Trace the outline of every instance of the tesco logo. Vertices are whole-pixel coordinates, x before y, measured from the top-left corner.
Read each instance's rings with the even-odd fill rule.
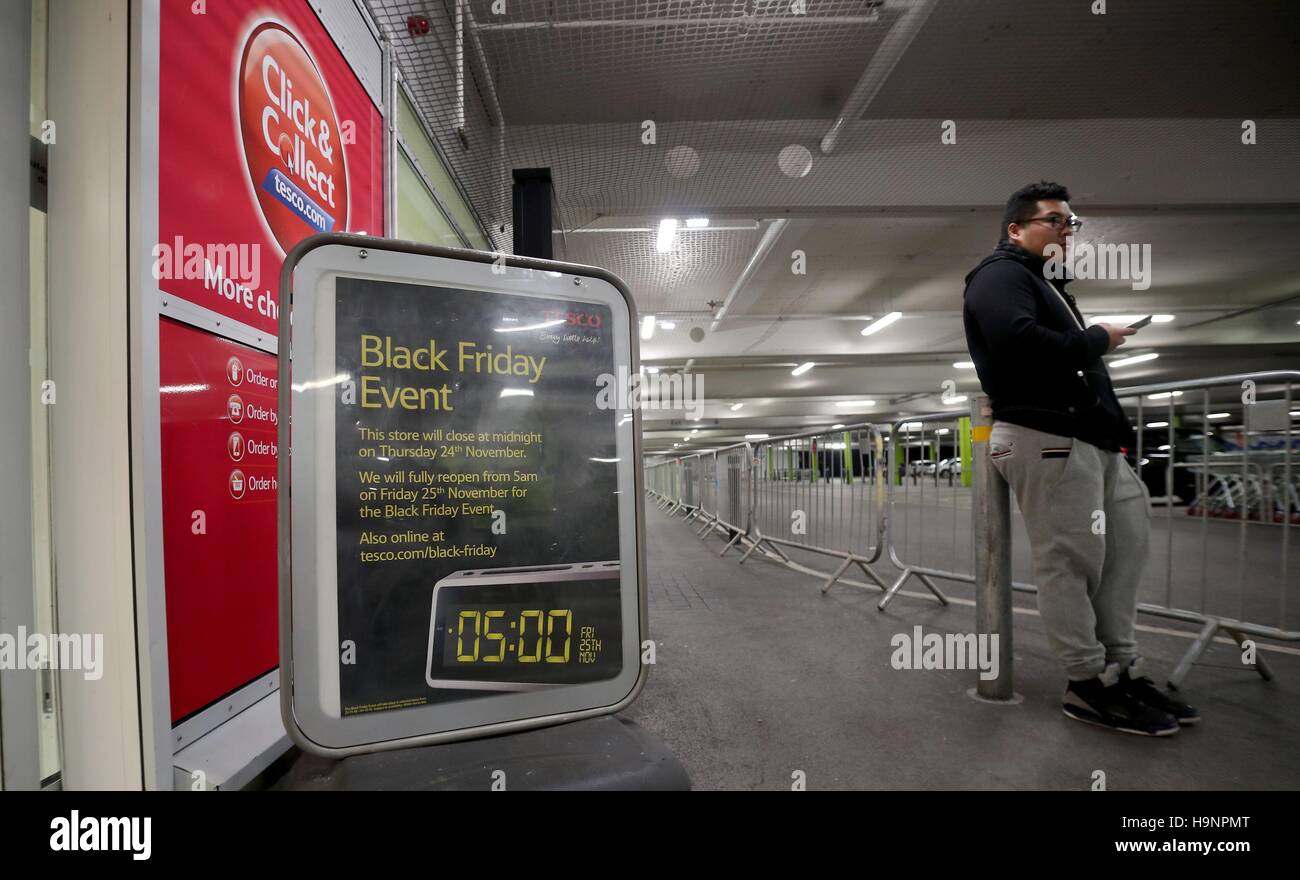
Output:
[[[583,312],[548,311],[543,313],[542,319],[547,322],[556,321],[563,321],[566,325],[594,328],[600,328],[604,325],[601,315]]]
[[[346,228],[348,215],[348,192],[345,160],[340,140],[338,119],[325,84],[312,58],[294,35],[277,22],[263,22],[250,33],[243,50],[238,83],[239,115],[245,162],[261,211],[280,248],[286,252],[307,235]]]

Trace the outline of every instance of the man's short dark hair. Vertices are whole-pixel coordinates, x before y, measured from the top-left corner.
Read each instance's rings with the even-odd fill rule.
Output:
[[[1032,217],[1037,208],[1037,202],[1041,200],[1055,200],[1068,201],[1070,196],[1066,187],[1055,182],[1041,181],[1021,188],[1011,195],[1007,202],[1002,219],[999,241],[1008,241],[1008,225],[1012,223],[1022,224]]]

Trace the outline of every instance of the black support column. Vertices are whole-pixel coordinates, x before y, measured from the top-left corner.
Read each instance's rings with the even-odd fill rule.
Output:
[[[513,211],[513,246],[515,255],[549,259],[553,259],[552,234],[552,182],[550,168],[530,168],[526,169],[514,169],[512,197]]]

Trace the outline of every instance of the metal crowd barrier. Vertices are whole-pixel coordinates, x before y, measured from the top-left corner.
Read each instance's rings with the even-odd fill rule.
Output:
[[[1001,631],[1002,677],[980,690],[1004,698],[1010,694],[1010,591],[1037,592],[1032,582],[1013,579],[1012,530],[1021,532],[1019,570],[1031,580],[1027,543],[1007,501],[987,494],[1007,489],[986,459],[989,416],[974,403],[969,413],[951,411],[907,417],[883,427],[868,423],[781,436],[673,459],[647,467],[647,494],[667,512],[695,521],[700,538],[719,532],[727,539],[719,555],[743,547],[742,564],[755,554],[822,579],[823,593],[836,583],[884,591],[877,608],[882,609],[915,577],[943,604],[949,603],[934,578],[975,584],[981,631]],[[1121,388],[1116,392],[1141,427],[1132,460],[1153,497],[1152,552],[1138,606],[1141,613],[1196,624],[1201,630],[1168,679],[1177,687],[1221,630],[1241,645],[1249,636],[1300,642],[1300,620],[1288,593],[1296,584],[1290,546],[1292,529],[1300,525],[1300,468],[1294,460],[1300,439],[1291,426],[1298,371],[1275,371]],[[1243,416],[1239,428],[1216,412],[1212,391],[1239,389]],[[872,566],[886,558],[900,573],[887,587]],[[815,555],[840,559],[831,573],[809,565]],[[1266,679],[1273,674],[1257,650],[1253,668]],[[855,564],[871,583],[844,577]],[[992,581],[980,585],[976,572]]]
[[[684,493],[683,487],[684,483],[682,461],[677,459],[657,463],[646,468],[646,483],[648,492],[659,508],[670,515],[674,515],[683,510],[689,510],[683,497]]]
[[[720,555],[724,555],[738,537],[748,531],[750,506],[749,463],[751,448],[747,442],[724,447],[701,455],[707,457],[708,502],[701,507],[697,536],[702,538],[719,530],[730,539]]]
[[[727,540],[718,555],[724,556],[733,548],[745,550],[739,559],[741,565],[756,553],[790,568],[823,579],[823,593],[836,583],[884,591],[887,586],[871,566],[881,560],[886,544],[885,489],[882,474],[886,456],[881,435],[871,423],[858,423],[831,429],[792,434],[661,461],[647,467],[647,494],[663,509],[673,515],[686,510],[686,519],[696,521],[698,537],[720,532]],[[818,555],[840,560],[833,572],[815,568],[810,564]],[[844,577],[856,565],[871,583]],[[702,475],[693,485],[690,473]]]
[[[1119,388],[1116,395],[1135,415],[1137,446],[1130,457],[1152,498],[1151,554],[1137,609],[1144,614],[1196,624],[1201,629],[1168,678],[1169,685],[1178,687],[1221,630],[1242,646],[1249,636],[1300,642],[1300,619],[1288,594],[1297,584],[1290,548],[1292,530],[1300,523],[1300,495],[1295,458],[1300,439],[1292,427],[1295,383],[1300,382],[1300,371],[1273,371]],[[1035,585],[1011,580],[1011,516],[1005,522],[973,523],[978,533],[972,542],[969,568],[939,572],[913,565],[911,570],[959,581],[976,581],[975,572],[985,567],[994,583],[977,583],[977,599],[997,603],[1003,580],[1016,591],[1037,592]],[[1257,649],[1252,666],[1264,679],[1272,679],[1271,668]],[[989,468],[986,442],[978,442],[975,469]],[[999,504],[977,494],[971,505],[977,510],[997,509]],[[1234,389],[1229,403],[1212,400],[1214,389]],[[898,531],[891,527],[891,554],[897,546]],[[1010,643],[1009,626],[1000,629],[1003,644]],[[1230,424],[1239,405],[1242,413],[1240,426]],[[1000,476],[984,482],[997,487]],[[1009,676],[1009,664],[1003,664],[1003,677]]]
[[[870,566],[883,556],[885,526],[882,487],[878,479],[883,454],[880,434],[871,423],[859,423],[830,430],[811,431],[755,441],[751,463],[751,527],[731,539],[748,545],[739,562],[743,564],[756,551],[797,571],[824,578],[822,593],[838,582],[860,587],[886,589],[882,580]],[[839,566],[830,573],[809,566],[809,555],[839,558]],[[854,564],[871,580],[871,585],[843,578]]]
[[[1140,611],[1200,624],[1201,631],[1170,677],[1170,684],[1179,685],[1221,629],[1240,645],[1250,635],[1284,641],[1300,641],[1300,616],[1288,603],[1288,592],[1296,586],[1290,547],[1293,528],[1300,523],[1296,455],[1300,440],[1292,426],[1295,409],[1294,385],[1300,381],[1300,371],[1271,371],[1118,389],[1121,400],[1136,402],[1138,470],[1154,497],[1163,499],[1164,517],[1153,518],[1152,556],[1162,560],[1163,585],[1154,585]],[[1214,389],[1231,390],[1232,410],[1240,402],[1241,424],[1212,400]],[[1256,651],[1254,669],[1267,680],[1273,676],[1262,655]],[[1181,514],[1174,511],[1175,498],[1187,505]],[[1227,590],[1210,591],[1211,584]]]
[[[951,411],[912,416],[889,423],[888,510],[888,559],[901,572],[877,604],[882,611],[911,576],[917,578],[943,605],[949,602],[932,577],[966,579],[956,566],[973,563],[971,536],[971,493],[963,490],[969,483],[969,472],[960,465],[960,456],[941,457],[943,447],[960,447],[969,433],[969,420],[965,412]],[[949,465],[942,480],[939,473],[942,461]],[[961,476],[954,486],[954,471]],[[933,539],[947,537],[946,544]]]

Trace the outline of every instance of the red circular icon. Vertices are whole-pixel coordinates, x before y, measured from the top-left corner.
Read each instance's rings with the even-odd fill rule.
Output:
[[[242,470],[236,469],[230,473],[229,482],[229,489],[230,493],[234,499],[239,500],[244,496],[246,489],[246,479]]]
[[[238,82],[240,124],[246,167],[262,213],[279,247],[286,252],[309,234],[347,229],[348,185],[340,125],[325,83],[308,52],[293,34],[277,23],[265,22],[254,28],[243,49]]]
[[[228,398],[227,407],[227,414],[230,420],[234,424],[238,424],[242,422],[244,415],[244,410],[242,398],[237,394],[233,394]]]
[[[234,386],[239,386],[243,380],[243,366],[239,358],[233,356],[227,361],[226,373],[229,383]]]
[[[238,431],[230,433],[227,448],[230,456],[233,461],[240,461],[244,457],[245,449],[245,444],[242,436]]]

